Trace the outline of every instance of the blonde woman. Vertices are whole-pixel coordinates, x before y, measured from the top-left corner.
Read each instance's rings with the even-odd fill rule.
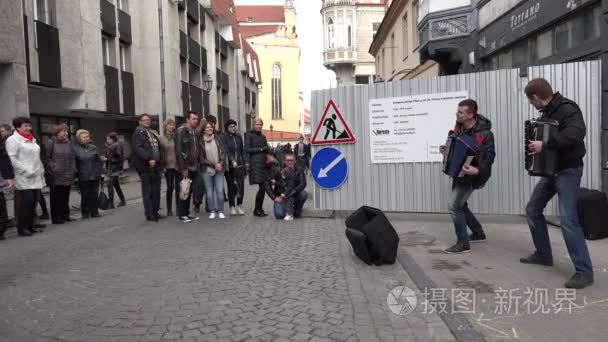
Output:
[[[175,196],[176,207],[179,202],[179,183],[181,178],[177,170],[177,162],[175,148],[176,126],[176,122],[172,119],[166,119],[163,124],[163,134],[160,138],[160,143],[162,151],[162,156],[161,165],[164,172],[166,183],[166,194],[167,216],[173,216],[173,197]]]
[[[259,187],[255,199],[255,203],[254,216],[259,217],[263,217],[267,216],[263,209],[263,203],[265,195],[265,183],[267,176],[266,155],[269,151],[269,147],[266,138],[262,132],[264,122],[259,118],[254,121],[254,129],[247,133],[245,137],[246,162],[249,166],[249,180],[251,185],[257,184]]]
[[[81,129],[76,132],[77,145],[75,144],[74,149],[76,160],[78,182],[81,194],[81,204],[82,218],[84,219],[100,217],[98,210],[98,196],[100,179],[103,173],[103,164],[96,146],[91,143],[89,131]]]

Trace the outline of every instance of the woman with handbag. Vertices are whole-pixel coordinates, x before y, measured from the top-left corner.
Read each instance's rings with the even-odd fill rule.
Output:
[[[214,125],[207,122],[199,140],[200,147],[199,150],[199,159],[207,196],[207,201],[210,212],[209,219],[215,219],[217,216],[220,220],[225,218],[224,211],[224,193],[223,189],[224,181],[225,159],[226,157],[223,145],[220,138],[214,133]]]
[[[69,139],[69,134],[68,127],[64,124],[55,126],[54,135],[51,139],[47,141],[45,149],[47,165],[45,176],[47,185],[50,189],[50,206],[51,220],[52,224],[61,224],[71,221],[69,203],[70,189],[74,181],[74,177],[76,173],[76,166],[75,155],[72,144]]]
[[[246,171],[245,169],[244,150],[243,141],[240,134],[237,131],[237,122],[231,119],[226,122],[225,127],[226,132],[223,136],[223,140],[227,156],[228,166],[225,175],[226,181],[228,188],[228,200],[230,207],[230,215],[243,215],[245,214],[241,207],[243,202],[244,194],[244,180]]]
[[[81,193],[81,210],[83,219],[87,219],[91,217],[95,218],[101,216],[98,211],[98,196],[100,180],[103,173],[103,166],[102,161],[98,152],[97,147],[90,142],[90,135],[87,130],[81,129],[76,132],[77,145],[74,148],[76,158],[77,174],[79,186]]]
[[[163,124],[163,134],[160,138],[160,143],[162,150],[162,157],[161,164],[164,172],[166,183],[166,194],[167,216],[173,216],[172,203],[175,190],[175,202],[177,207],[179,200],[179,194],[177,189],[180,189],[179,184],[181,178],[177,169],[177,162],[175,149],[176,127],[176,122],[172,119],[167,119]]]
[[[118,207],[126,206],[125,198],[120,185],[119,178],[122,174],[124,159],[123,147],[118,140],[118,134],[115,132],[111,132],[106,136],[105,151],[105,156],[101,157],[102,160],[106,162],[106,174],[109,178],[108,187],[108,209],[112,209],[115,208],[114,203],[114,190],[115,190],[120,200]]]

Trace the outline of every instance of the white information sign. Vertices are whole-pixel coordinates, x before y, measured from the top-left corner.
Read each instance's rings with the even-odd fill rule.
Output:
[[[468,98],[468,91],[429,94],[392,98],[373,99],[369,101],[371,158],[373,163],[442,162],[442,156],[439,152],[439,146],[445,143],[449,131],[454,128],[458,102]]]

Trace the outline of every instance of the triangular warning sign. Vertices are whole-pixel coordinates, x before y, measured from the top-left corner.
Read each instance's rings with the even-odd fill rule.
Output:
[[[326,107],[323,115],[318,124],[312,139],[311,144],[314,145],[339,144],[348,143],[355,143],[356,139],[333,100],[330,100]]]

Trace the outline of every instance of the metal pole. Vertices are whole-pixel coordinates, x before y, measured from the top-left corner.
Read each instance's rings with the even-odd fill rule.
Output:
[[[162,0],[158,0],[158,7],[159,29],[160,56],[161,86],[161,98],[162,106],[161,113],[160,126],[166,119],[166,97],[165,74],[164,47],[163,24]]]

